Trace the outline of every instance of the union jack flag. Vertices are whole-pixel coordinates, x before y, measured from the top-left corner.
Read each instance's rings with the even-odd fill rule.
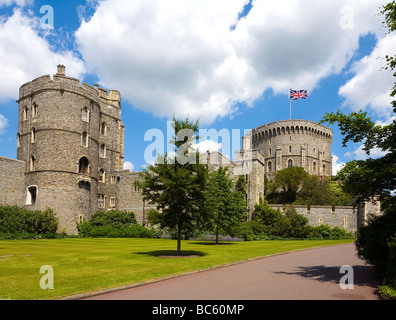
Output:
[[[308,94],[307,90],[300,90],[298,91],[294,90],[290,90],[290,100],[291,100],[308,99]]]

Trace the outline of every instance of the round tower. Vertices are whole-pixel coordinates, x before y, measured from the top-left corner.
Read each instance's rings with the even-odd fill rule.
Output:
[[[252,130],[251,134],[252,144],[252,148],[260,151],[265,156],[265,172],[271,180],[277,171],[290,167],[296,166],[304,168],[309,174],[324,177],[332,176],[332,160],[331,147],[333,136],[333,132],[330,128],[305,120],[282,120],[284,121],[274,122],[264,125]]]
[[[97,210],[98,170],[98,164],[100,152],[100,95],[98,90],[86,84],[81,85],[78,79],[65,76],[65,66],[59,65],[57,74],[52,78],[48,75],[36,79],[20,87],[19,104],[18,148],[17,154],[18,160],[24,161],[26,165],[26,207],[30,209],[44,210],[51,207],[56,212],[60,227],[66,227],[68,233],[76,233],[76,223],[89,216]]]

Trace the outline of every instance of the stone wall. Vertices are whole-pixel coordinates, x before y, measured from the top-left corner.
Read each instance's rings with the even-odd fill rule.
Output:
[[[342,206],[333,208],[332,206],[311,206],[291,205],[287,207],[294,208],[298,214],[300,214],[307,218],[310,226],[328,225],[331,227],[339,227],[351,232],[356,232],[358,228],[358,216],[360,213],[358,209],[352,206]],[[285,207],[282,205],[270,205],[271,208],[278,209],[284,214]]]
[[[5,205],[14,205],[23,206],[25,202],[26,193],[25,186],[25,162],[16,160],[3,157],[0,157],[0,182],[1,186],[0,195],[0,204]]]

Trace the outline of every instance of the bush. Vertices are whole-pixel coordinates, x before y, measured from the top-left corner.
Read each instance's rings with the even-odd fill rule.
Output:
[[[77,225],[77,229],[80,236],[98,238],[158,238],[158,235],[155,230],[149,229],[137,224],[135,216],[133,212],[120,211],[110,210],[112,211],[104,212],[98,211],[92,216],[90,221],[85,221]]]
[[[237,226],[233,227],[231,232],[230,235],[231,237],[243,239],[245,241],[263,240],[268,238],[265,227],[256,221],[250,221],[246,222],[242,222]]]
[[[121,211],[111,210],[106,212],[98,211],[91,217],[90,222],[93,226],[110,226],[114,228],[120,228],[126,225],[132,225],[137,223],[134,212]]]
[[[388,265],[389,261],[392,261],[394,252],[394,246],[392,238],[395,238],[396,222],[396,208],[391,206],[382,216],[372,217],[367,225],[358,229],[357,236],[355,243],[358,255],[367,262],[373,265],[376,276],[380,278],[384,278],[388,276],[388,272],[392,272],[392,269],[388,270],[389,266]]]
[[[333,228],[327,225],[319,225],[321,226],[310,227],[308,238],[327,239],[337,239],[349,237],[352,237],[351,233],[339,227],[335,227]]]
[[[56,233],[58,228],[58,221],[52,209],[47,209],[43,212],[39,211],[30,211],[21,207],[15,206],[4,206],[0,205],[0,239],[26,239],[49,238],[57,237]]]

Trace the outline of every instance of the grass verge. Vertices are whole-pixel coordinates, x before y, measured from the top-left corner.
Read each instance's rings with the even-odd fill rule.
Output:
[[[166,277],[214,267],[269,255],[315,247],[354,242],[350,239],[340,240],[268,241],[240,242],[231,242],[218,245],[209,242],[195,241],[183,241],[182,248],[184,254],[195,256],[175,259],[163,257],[175,253],[176,244],[174,240],[156,239],[72,239],[44,240],[0,241],[0,299],[25,300],[36,300],[55,299],[77,294],[86,293],[160,279]],[[41,266],[52,266],[54,274],[54,290],[43,290],[40,286],[40,281],[45,274],[40,274]]]

